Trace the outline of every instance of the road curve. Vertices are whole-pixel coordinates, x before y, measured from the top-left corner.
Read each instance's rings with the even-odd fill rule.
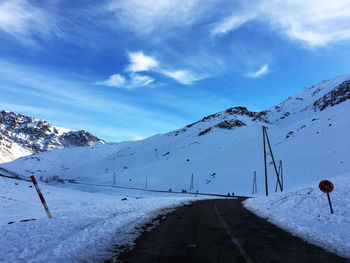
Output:
[[[313,245],[309,244],[248,211],[241,204],[242,198],[238,199],[223,199],[199,201],[187,206],[181,207],[161,220],[161,225],[149,232],[144,232],[136,241],[135,247],[131,250],[120,254],[117,261],[127,263],[178,263],[189,262],[193,263],[226,262],[258,262],[266,263],[289,262],[296,263],[349,262],[349,260],[340,257]],[[107,260],[111,262],[115,260]]]

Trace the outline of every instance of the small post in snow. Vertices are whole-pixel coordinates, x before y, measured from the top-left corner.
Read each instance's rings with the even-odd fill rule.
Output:
[[[329,194],[330,193],[334,190],[334,186],[333,183],[327,180],[324,180],[319,183],[319,187],[321,191],[327,194],[327,196],[330,208],[331,214],[333,214],[333,210]]]
[[[47,205],[45,200],[41,192],[39,187],[38,186],[37,182],[34,176],[33,175],[31,176],[30,177],[35,187],[41,201],[43,205],[49,219],[53,218],[52,217],[52,216]]]
[[[114,172],[113,185],[116,185],[116,173]]]
[[[148,187],[148,175],[146,175],[146,190]]]

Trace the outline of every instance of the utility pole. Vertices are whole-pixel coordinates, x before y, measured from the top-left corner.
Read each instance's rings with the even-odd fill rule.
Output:
[[[283,191],[283,185],[280,180],[280,173],[277,169],[276,163],[274,158],[271,146],[268,135],[266,129],[268,128],[264,126],[262,127],[263,135],[263,139],[264,153],[264,157],[265,175],[265,182],[266,192],[266,196],[268,196],[268,189],[267,176],[267,172],[266,149],[266,144],[265,140],[267,141],[270,153],[274,167],[277,178],[277,183],[279,186],[281,191]],[[281,161],[280,164],[281,165],[282,165]]]
[[[266,129],[265,127],[265,133],[269,148],[270,152],[274,167],[277,178],[278,183],[280,187],[280,190],[283,191],[283,187],[280,181],[279,176],[279,175],[275,161],[272,150],[269,139]]]
[[[116,185],[116,173],[114,171],[113,184],[114,185]]]
[[[266,150],[265,135],[265,128],[267,127],[263,126],[262,128],[263,134],[263,142],[264,154],[264,158],[265,174],[265,184],[266,192],[266,196],[268,196],[268,188],[267,173],[266,155]]]
[[[253,185],[252,194],[257,193],[257,188],[256,175],[256,171],[254,171],[253,181]]]
[[[281,168],[280,171],[281,180],[282,186],[282,192],[284,189],[283,174],[282,164],[282,160],[280,160],[280,164],[279,164]]]
[[[192,173],[191,179],[190,190],[193,190],[194,188],[194,174]]]
[[[284,185],[283,182],[283,173],[282,164],[282,160],[280,160],[278,170],[278,172],[280,176],[282,186],[282,190]],[[278,181],[277,180],[276,185],[275,192],[277,192],[278,185]]]
[[[146,190],[148,187],[148,175],[146,175]]]

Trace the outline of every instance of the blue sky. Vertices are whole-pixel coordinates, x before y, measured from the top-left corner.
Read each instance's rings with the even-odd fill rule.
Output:
[[[27,0],[0,0],[0,108],[45,119],[55,125],[75,129],[85,129],[108,141],[134,140],[180,128],[205,116],[232,107],[240,105],[256,111],[271,107],[306,87],[336,76],[350,73],[350,2],[346,0],[308,0],[257,0],[245,1],[223,0],[101,0],[97,1],[81,0],[72,1],[64,0],[31,1]]]

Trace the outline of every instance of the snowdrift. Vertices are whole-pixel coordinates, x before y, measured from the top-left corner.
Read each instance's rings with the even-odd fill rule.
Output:
[[[249,210],[294,234],[314,244],[317,244],[325,249],[345,257],[350,258],[350,237],[349,233],[350,217],[350,173],[331,178],[327,178],[333,182],[335,187],[334,191],[330,193],[334,214],[330,214],[330,209],[328,204],[327,195],[321,192],[318,187],[319,180],[309,185],[301,186],[294,190],[283,193],[277,194],[269,198],[264,197],[254,198],[246,200],[244,204]]]

